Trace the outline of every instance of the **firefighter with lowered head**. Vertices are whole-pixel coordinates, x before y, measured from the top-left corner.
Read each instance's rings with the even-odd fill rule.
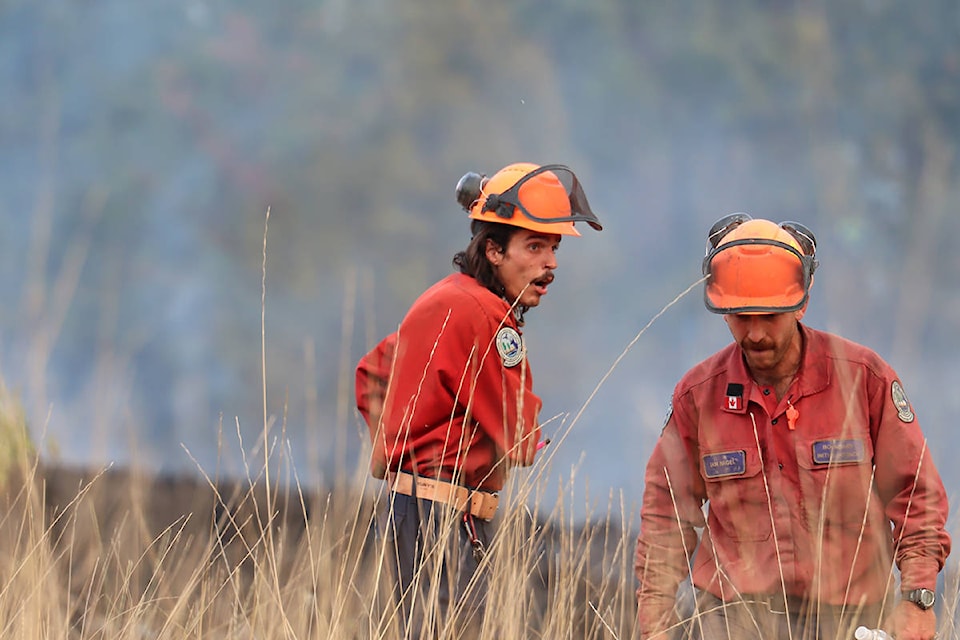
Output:
[[[704,267],[706,308],[724,317],[734,342],[689,370],[675,387],[667,420],[646,468],[640,532],[635,557],[639,630],[642,638],[682,637],[676,602],[678,585],[690,572],[696,601],[683,633],[695,638],[775,639],[853,638],[855,626],[881,627],[900,640],[928,640],[936,636],[935,587],[952,542],[945,529],[948,509],[947,495],[899,376],[877,353],[861,345],[802,324],[817,263],[815,235],[797,222],[778,223],[735,213],[717,222],[709,233]],[[899,568],[899,593],[894,594],[895,568]]]

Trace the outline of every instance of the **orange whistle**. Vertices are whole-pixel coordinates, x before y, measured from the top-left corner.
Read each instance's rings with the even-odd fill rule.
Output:
[[[788,407],[786,411],[787,424],[789,430],[795,430],[796,426],[796,422],[799,417],[799,413],[797,409],[788,401]]]

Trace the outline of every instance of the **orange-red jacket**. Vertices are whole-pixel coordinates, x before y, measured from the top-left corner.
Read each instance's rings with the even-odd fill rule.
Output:
[[[919,425],[895,372],[873,351],[833,335],[801,326],[805,346],[800,371],[782,400],[752,381],[737,343],[732,344],[690,370],[675,387],[671,414],[647,466],[635,567],[638,579],[639,625],[644,638],[670,623],[678,583],[686,576],[698,538],[696,528],[704,528],[691,572],[694,585],[730,602],[745,595],[786,594],[830,604],[878,603],[890,587],[892,560],[900,567],[902,589],[933,588],[952,543],[945,529],[948,499]]]
[[[359,361],[356,371],[356,395],[358,408],[369,426],[373,447],[371,468],[374,476],[382,478],[387,471],[407,471],[430,477],[456,480],[466,486],[494,491],[502,489],[508,466],[532,465],[540,432],[538,416],[542,401],[532,392],[532,379],[520,331],[509,305],[469,276],[454,273],[432,286],[415,301],[397,330]]]

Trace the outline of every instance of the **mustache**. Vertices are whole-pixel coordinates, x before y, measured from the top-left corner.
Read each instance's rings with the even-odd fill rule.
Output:
[[[547,270],[543,275],[538,278],[531,281],[532,284],[539,286],[546,286],[553,282],[555,278],[555,276],[552,270]]]
[[[768,341],[753,342],[744,340],[746,341],[741,343],[741,347],[746,350],[772,350],[775,346],[772,342]]]

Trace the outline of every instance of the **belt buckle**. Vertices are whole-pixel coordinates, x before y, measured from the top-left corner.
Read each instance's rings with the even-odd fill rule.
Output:
[[[772,594],[767,597],[766,605],[770,612],[774,614],[785,615],[788,613],[787,600],[783,594]]]
[[[771,614],[782,615],[788,614],[787,607],[787,600],[782,594],[777,593],[773,594],[761,594],[743,595],[743,603],[766,608]]]

